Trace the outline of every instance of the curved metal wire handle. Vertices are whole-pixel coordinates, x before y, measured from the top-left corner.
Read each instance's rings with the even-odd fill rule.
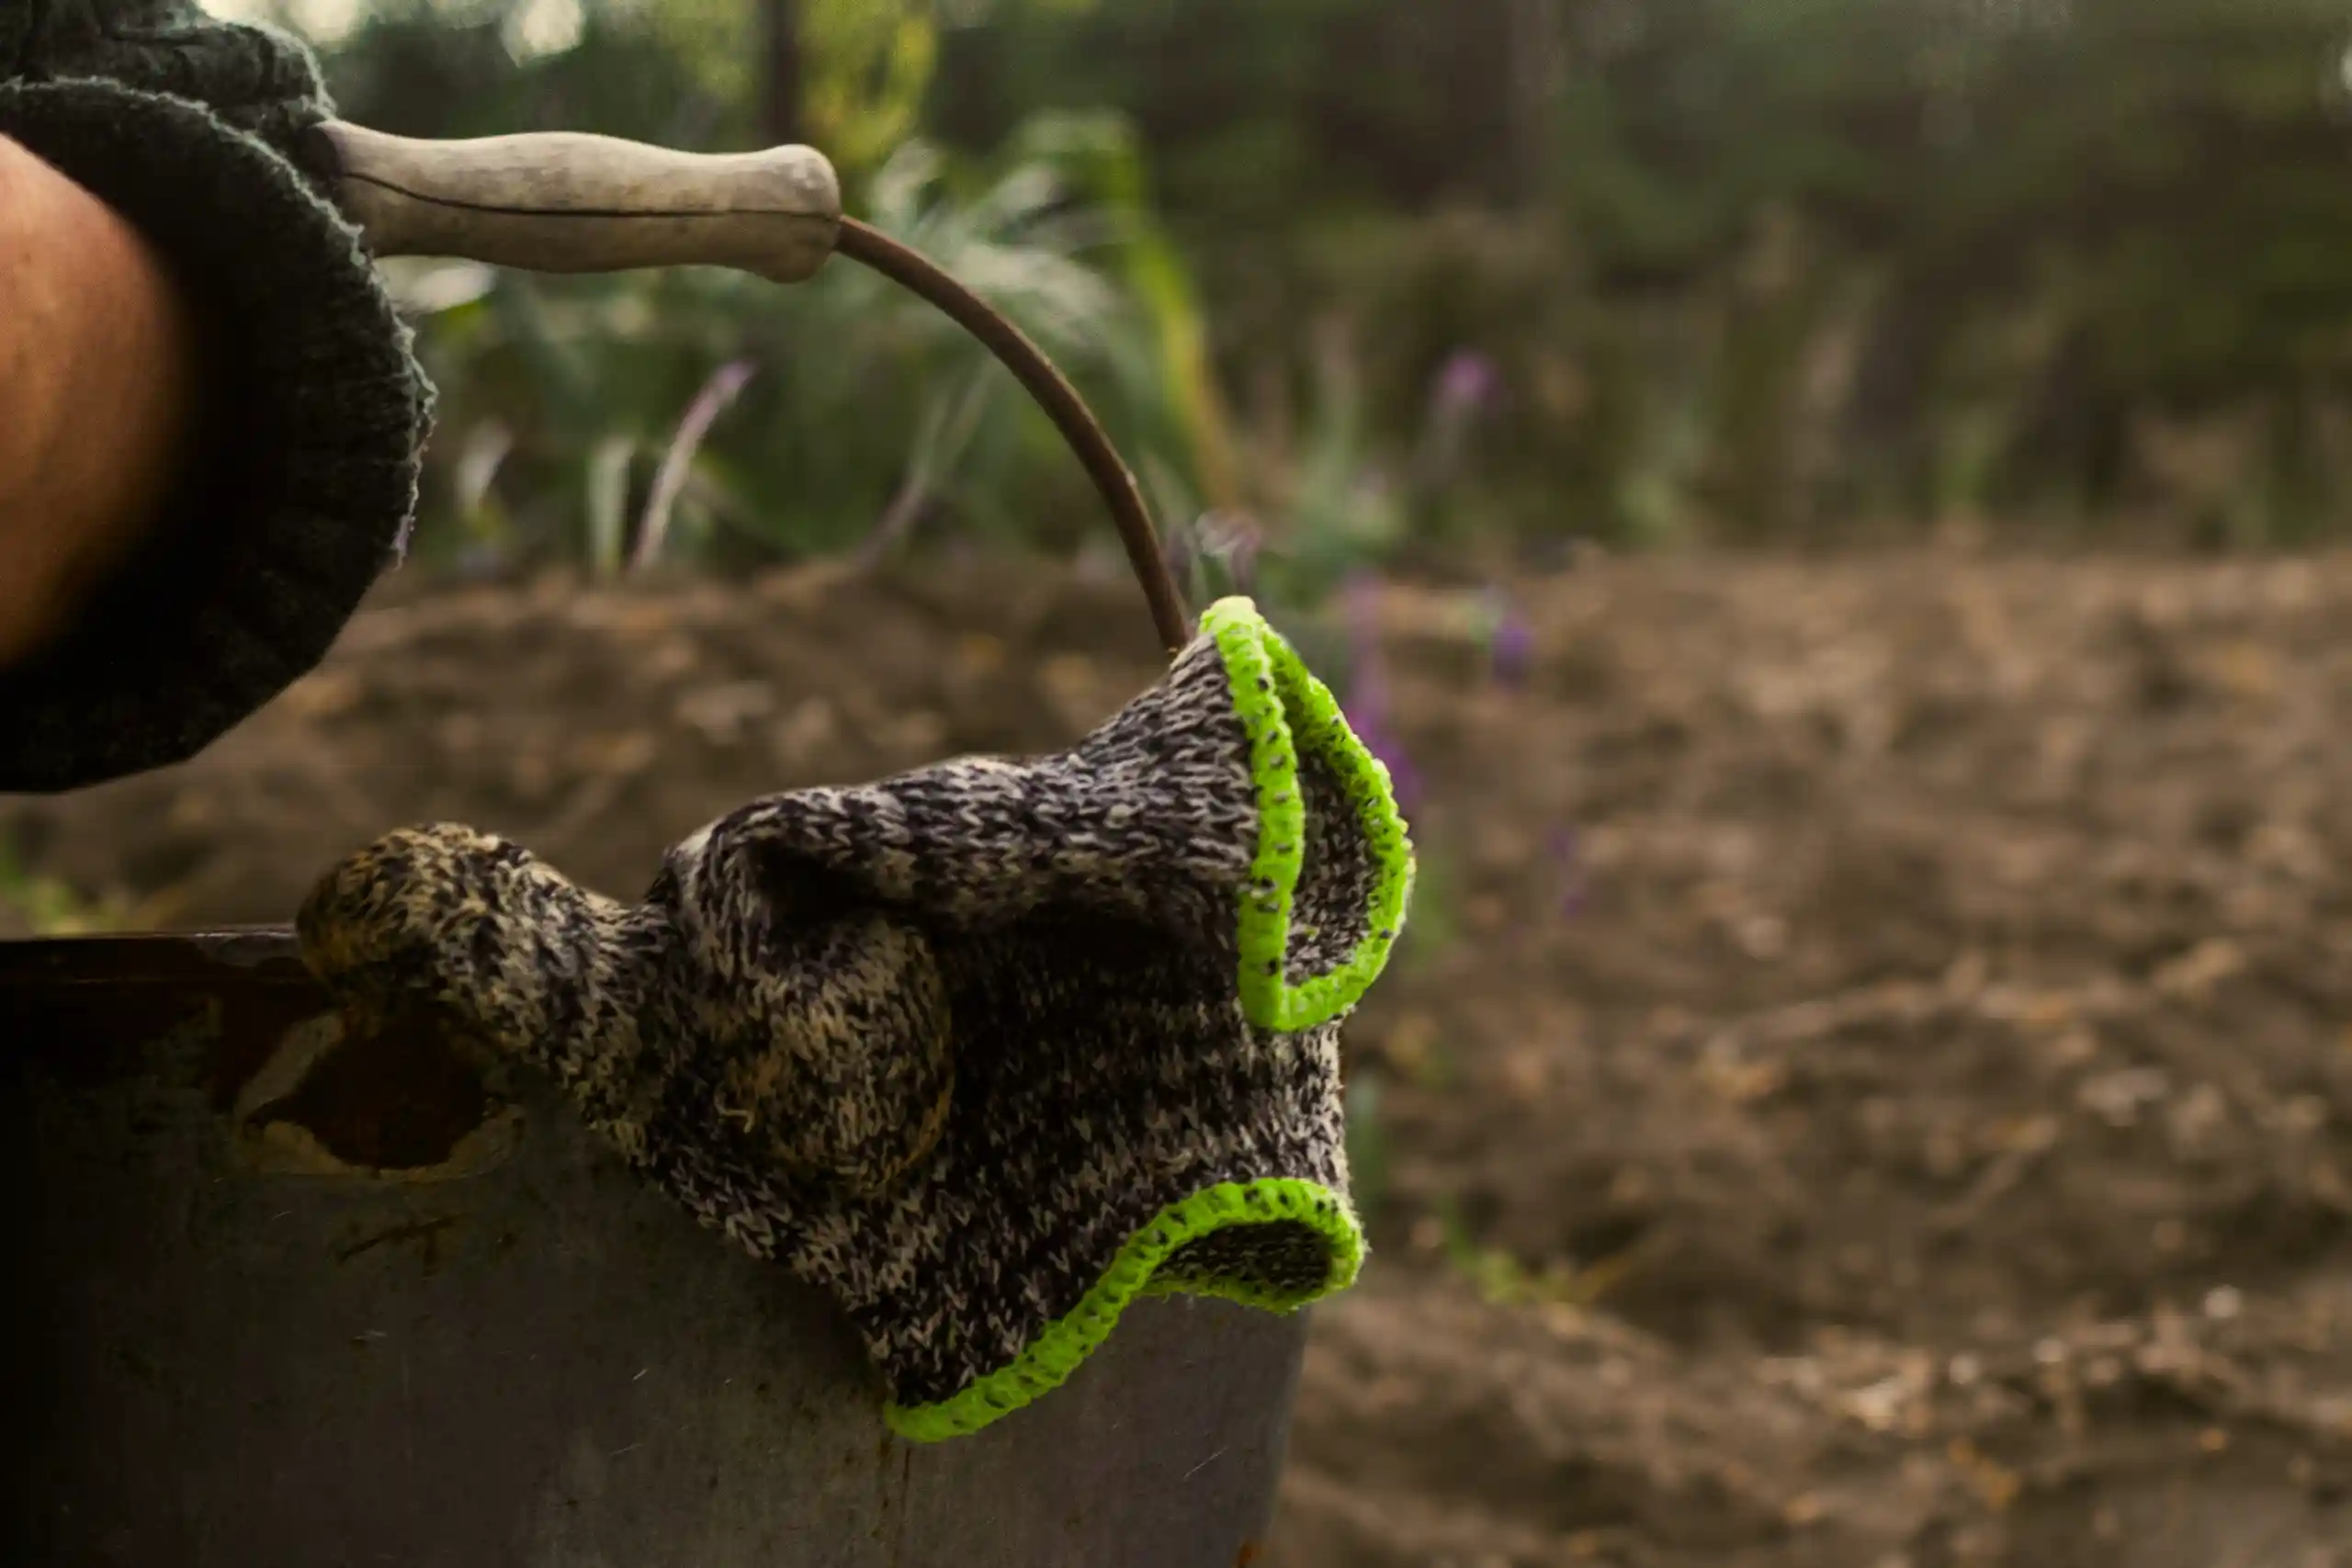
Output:
[[[455,141],[416,141],[332,120],[313,129],[308,149],[376,255],[452,255],[533,270],[576,273],[674,265],[727,265],[784,283],[806,279],[836,252],[868,265],[929,301],[978,339],[1043,408],[1086,469],[1112,515],[1163,645],[1172,655],[1190,639],[1190,618],[1134,476],[1082,397],[1041,348],[1004,315],[919,252],[841,212],[838,179],[830,163],[811,148],[784,147],[743,154],[692,154],[591,134],[544,133]]]
[[[835,247],[920,295],[972,333],[1017,378],[1052,420],[1090,475],[1113,517],[1164,647],[1173,655],[1190,639],[1189,616],[1136,479],[1082,397],[1048,357],[1017,325],[921,254],[855,219],[842,218]]]

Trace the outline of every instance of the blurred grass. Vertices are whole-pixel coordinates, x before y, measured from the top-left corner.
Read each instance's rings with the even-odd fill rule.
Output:
[[[1640,1264],[1638,1246],[1582,1265],[1555,1258],[1533,1268],[1508,1250],[1479,1243],[1470,1224],[1452,1199],[1440,1199],[1430,1218],[1437,1246],[1447,1266],[1490,1304],[1504,1306],[1548,1306],[1574,1311],[1592,1307]]]
[[[0,836],[0,935],[12,928],[33,936],[62,936],[99,932],[120,928],[124,922],[121,909],[86,897],[62,881],[32,872],[23,863],[14,845]]]

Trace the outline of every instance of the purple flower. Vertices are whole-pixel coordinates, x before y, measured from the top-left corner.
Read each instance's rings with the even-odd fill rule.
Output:
[[[1562,826],[1554,829],[1547,845],[1549,857],[1563,876],[1563,884],[1556,908],[1564,918],[1574,919],[1585,909],[1588,893],[1583,878],[1577,835],[1572,827]]]
[[[1457,350],[1443,362],[1436,379],[1433,400],[1441,410],[1464,412],[1475,412],[1491,402],[1500,391],[1502,378],[1493,360],[1476,350]]]
[[[1489,615],[1488,648],[1491,677],[1504,688],[1515,691],[1523,688],[1532,669],[1536,646],[1532,626],[1501,592],[1491,590],[1487,597]]]
[[[1401,743],[1385,724],[1359,719],[1351,710],[1347,715],[1350,725],[1367,750],[1388,769],[1392,794],[1400,811],[1408,817],[1423,797],[1421,777]]]
[[[1502,378],[1493,360],[1475,351],[1458,350],[1444,360],[1430,387],[1423,423],[1410,465],[1411,484],[1423,500],[1435,497],[1459,477],[1466,461],[1473,427],[1502,391]]]

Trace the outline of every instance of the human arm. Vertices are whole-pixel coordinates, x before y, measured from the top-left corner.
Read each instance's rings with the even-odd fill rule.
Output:
[[[66,790],[177,761],[192,755],[317,664],[368,587],[401,550],[413,510],[431,397],[391,304],[351,227],[301,164],[304,132],[331,112],[309,54],[281,33],[215,22],[185,0],[54,0],[34,7],[0,1],[0,132],[77,186],[141,236],[179,290],[198,348],[196,430],[143,519],[136,503],[117,512],[114,559],[88,581],[73,613],[0,671],[0,793]]]
[[[161,254],[138,231],[99,199],[9,138],[0,135],[0,671],[22,660],[62,632],[153,528],[192,436],[198,382],[195,329],[187,305]]]

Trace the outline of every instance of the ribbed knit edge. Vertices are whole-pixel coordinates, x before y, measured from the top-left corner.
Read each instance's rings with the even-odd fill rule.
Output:
[[[0,678],[0,792],[55,793],[188,759],[319,662],[373,581],[401,549],[415,503],[420,450],[430,423],[431,392],[410,351],[409,335],[348,223],[280,153],[194,102],[95,79],[0,85],[0,130],[106,201],[154,243],[188,295],[212,353],[206,413],[212,438],[177,490],[154,536],[59,639]]]

